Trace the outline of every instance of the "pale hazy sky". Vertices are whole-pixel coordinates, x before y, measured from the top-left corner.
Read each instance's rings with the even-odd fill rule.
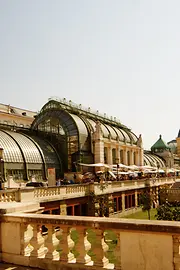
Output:
[[[176,137],[180,126],[179,120],[180,84],[180,0],[63,0],[0,0],[0,103],[3,103],[38,111],[50,96],[58,96],[84,105],[116,117],[124,124],[131,128],[137,135],[142,134],[145,148],[149,148],[158,138],[160,133],[167,142]]]

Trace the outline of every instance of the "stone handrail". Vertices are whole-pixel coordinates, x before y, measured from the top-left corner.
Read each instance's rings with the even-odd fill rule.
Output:
[[[98,182],[83,184],[78,184],[63,186],[43,187],[35,188],[31,187],[18,189],[9,189],[0,191],[0,202],[10,202],[14,201],[21,202],[34,201],[42,202],[48,200],[61,200],[71,198],[83,197],[88,195],[90,191],[93,191],[96,195],[116,192],[136,189],[140,189],[145,187],[147,183],[151,186],[157,186],[161,185],[174,183],[174,178],[157,178],[155,179],[141,179],[135,180],[115,181],[109,182],[105,181],[104,183],[96,183]]]
[[[10,202],[17,201],[18,199],[18,193],[17,189],[12,189],[8,190],[0,190],[0,202]]]
[[[61,194],[64,194],[65,192],[65,187],[61,188],[54,186],[56,187],[44,187],[46,188],[42,187],[36,188],[34,190],[34,198],[48,197],[53,196],[57,196]]]
[[[174,179],[172,178],[156,178],[152,179],[145,179],[131,180],[121,181],[105,182],[100,185],[98,183],[94,183],[94,191],[96,195],[103,194],[112,193],[120,191],[124,191],[129,190],[145,188],[147,184],[148,185],[151,187],[153,186],[157,186],[166,184],[170,184],[174,183]]]
[[[13,214],[2,215],[0,223],[1,232],[0,245],[0,258],[5,262],[35,267],[52,270],[59,269],[93,269],[122,269],[124,270],[135,269],[139,270],[152,269],[175,270],[180,268],[180,256],[179,252],[180,240],[180,229],[179,222],[134,220],[106,218],[61,216],[17,213]]]
[[[84,192],[84,194],[87,190],[87,186],[88,188],[89,184],[81,184],[79,185],[67,185],[66,188],[66,194],[75,193]]]

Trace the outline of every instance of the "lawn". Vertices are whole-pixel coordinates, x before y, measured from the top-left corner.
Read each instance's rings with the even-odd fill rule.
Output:
[[[148,215],[147,211],[143,212],[144,211],[139,211],[139,212],[131,214],[127,216],[122,217],[124,218],[135,219],[148,219]],[[156,209],[152,208],[154,209],[151,209],[150,214],[151,220],[156,220],[155,216],[157,212]]]

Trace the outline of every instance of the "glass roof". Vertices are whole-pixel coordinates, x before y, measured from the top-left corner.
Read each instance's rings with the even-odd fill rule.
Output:
[[[163,160],[159,157],[155,155],[151,154],[145,154],[150,158],[151,158],[156,165],[156,167],[158,162],[160,166],[161,167],[165,167],[165,164]]]
[[[83,135],[81,134],[86,135],[88,136],[88,132],[85,124],[81,118],[74,114],[69,113],[69,114],[74,120],[76,124],[80,134]]]
[[[120,129],[120,130],[123,134],[127,142],[130,143],[131,141],[129,135],[126,133],[128,132],[126,132],[122,129]]]
[[[110,134],[112,139],[117,140],[117,136],[119,137],[120,141],[129,143],[133,142],[135,144],[137,143],[137,139],[136,135],[129,130],[126,130],[125,126],[121,125],[121,123],[116,121],[115,122],[109,119],[103,118],[100,119],[98,116],[86,111],[81,110],[79,106],[75,106],[75,108],[71,102],[68,103],[64,101],[65,103],[53,100],[52,100],[43,106],[41,112],[37,116],[32,126],[33,129],[37,127],[41,122],[42,124],[42,119],[48,118],[53,115],[53,117],[57,117],[59,119],[60,123],[65,131],[66,135],[71,136],[79,135],[79,141],[81,144],[85,142],[86,136],[88,139],[89,130],[95,131],[95,129],[97,118],[101,123],[101,128],[103,133],[103,137],[110,138]]]
[[[137,137],[133,132],[129,131],[128,132],[132,139],[134,143],[136,143],[138,139]]]
[[[144,165],[146,165],[151,166],[150,162],[147,158],[145,154],[144,155]]]
[[[86,120],[89,122],[91,126],[93,131],[95,131],[96,123],[94,120],[87,118]]]
[[[153,154],[148,153],[144,153],[144,157],[145,165],[148,165],[153,167],[157,167],[157,163],[159,163],[160,167],[166,167],[165,164],[165,162],[159,157]]]
[[[3,149],[3,158],[5,162],[14,163],[22,163],[24,162],[22,154],[20,150],[20,149],[15,141],[7,134],[2,131],[0,131],[0,147],[4,148]]]
[[[41,139],[41,138],[35,136],[31,136],[31,137],[38,145],[39,146],[40,146],[42,153],[44,157],[45,162],[47,166],[52,164],[56,166],[54,167],[59,167],[60,163],[57,155],[55,151],[51,145],[46,141]]]
[[[27,137],[26,136],[19,133],[8,131],[5,132],[10,135],[17,142],[21,149],[24,155],[24,156],[26,163],[36,163],[40,164],[44,162],[43,161],[40,153],[36,145]]]
[[[107,127],[110,133],[112,139],[116,140],[117,138],[117,134],[113,128],[109,125],[106,124],[105,126]]]
[[[32,126],[33,129],[37,129],[40,124],[44,121],[52,117],[59,119],[59,121],[62,127],[66,133],[67,134],[70,136],[73,136],[78,135],[78,130],[74,120],[69,113],[63,110],[57,109],[50,109],[52,110],[48,110],[42,113],[38,116],[35,119],[32,125]]]
[[[120,141],[124,141],[124,137],[121,131],[120,132],[120,128],[119,130],[118,128],[113,126],[113,128],[117,133]]]
[[[103,135],[105,138],[109,138],[110,133],[106,126],[102,123],[101,122],[101,127],[103,134]]]

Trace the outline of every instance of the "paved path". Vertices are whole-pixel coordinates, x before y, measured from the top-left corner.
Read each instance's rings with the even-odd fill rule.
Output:
[[[21,266],[15,265],[10,264],[0,263],[0,270],[41,270],[37,268],[26,267],[24,266],[25,267]]]

